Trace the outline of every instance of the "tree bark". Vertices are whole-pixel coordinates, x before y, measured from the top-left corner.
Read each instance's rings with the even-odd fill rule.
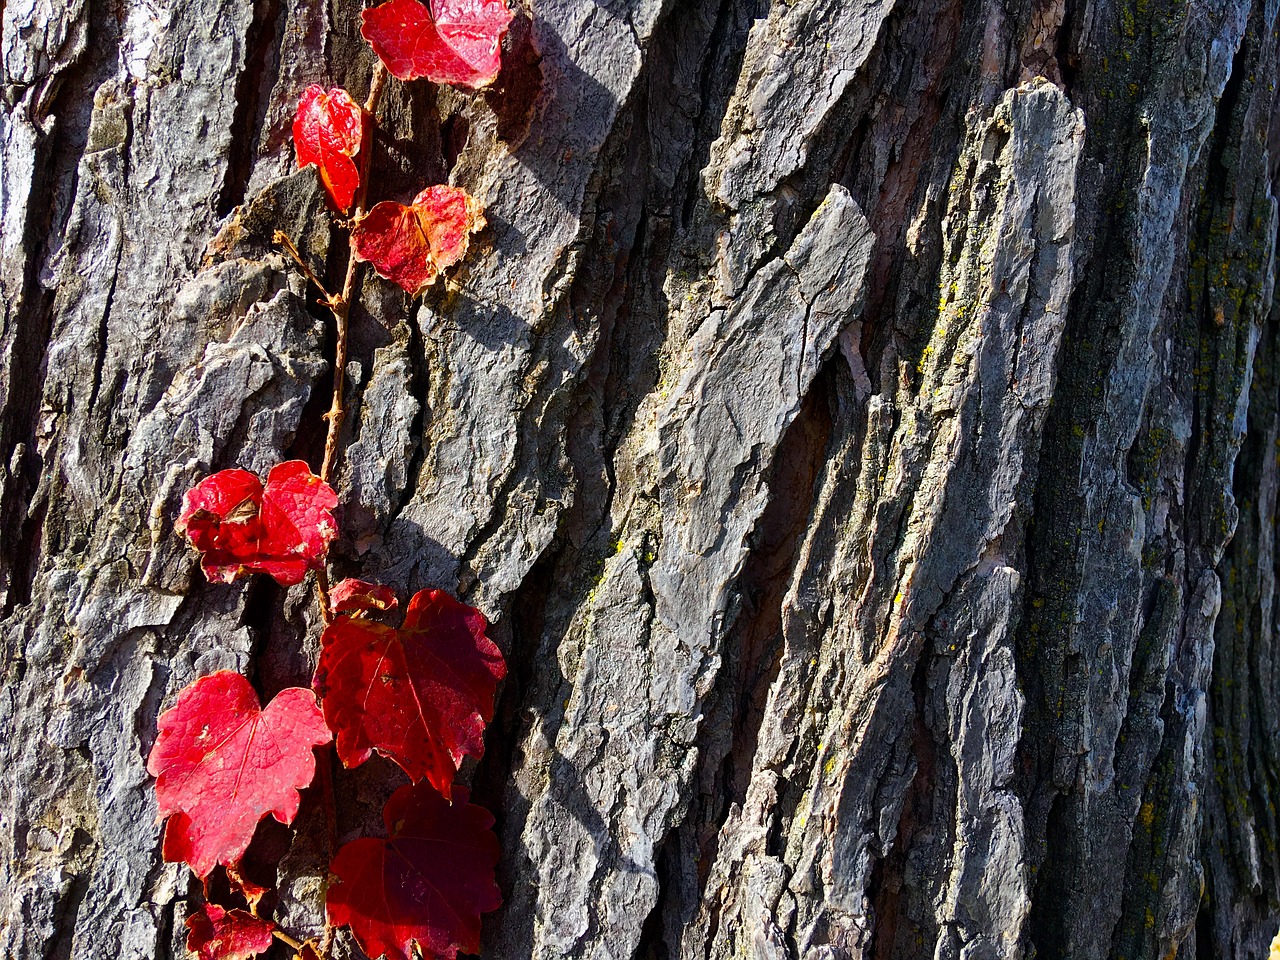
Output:
[[[785,0],[538,0],[513,23],[497,88],[481,95],[391,82],[374,147],[371,199],[402,199],[446,178],[482,199],[490,225],[461,269],[417,303],[369,276],[353,313],[335,574],[452,590],[487,613],[511,666],[483,757],[464,777],[498,819],[504,908],[485,918],[485,956],[499,958],[1260,958],[1280,922],[1280,662],[1274,605],[1280,428],[1280,308],[1274,299],[1277,4],[1246,0]],[[320,456],[334,345],[324,310],[269,240],[282,227],[332,281],[346,258],[312,171],[294,172],[288,125],[306,83],[342,84],[362,98],[372,73],[356,0],[8,0],[3,9],[0,325],[0,593],[5,665],[0,717],[0,954],[16,959],[178,957],[199,884],[160,857],[154,792],[144,768],[158,713],[193,678],[221,667],[246,672],[265,696],[310,679],[320,627],[309,586],[208,585],[173,526],[184,490],[211,470]],[[318,932],[328,851],[323,805],[309,795],[294,828],[262,827],[258,859],[279,862],[277,919],[299,938]],[[379,831],[382,800],[403,780],[390,763],[336,772],[339,840]]]

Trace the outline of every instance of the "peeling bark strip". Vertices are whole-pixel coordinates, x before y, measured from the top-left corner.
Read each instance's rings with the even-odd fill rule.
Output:
[[[372,158],[375,193],[397,201],[446,178],[482,200],[489,222],[453,286],[413,306],[392,285],[370,278],[352,315],[339,573],[344,562],[400,590],[455,588],[490,617],[511,665],[483,762],[464,777],[500,820],[504,909],[485,920],[485,956],[508,958],[1254,958],[1280,926],[1280,709],[1275,616],[1279,309],[1274,297],[1277,6],[1249,0],[1094,2],[539,0],[514,21],[498,89],[482,95],[392,85]],[[0,133],[0,607],[5,667],[0,713],[0,953],[9,958],[178,957],[195,892],[159,855],[159,826],[144,767],[158,713],[191,679],[224,667],[247,672],[263,696],[306,681],[318,634],[306,586],[208,585],[172,528],[183,489],[211,470],[320,456],[324,438],[310,432],[335,376],[322,313],[269,243],[279,226],[325,271],[330,227],[314,172],[293,174],[284,135],[301,89],[370,75],[354,0],[129,0],[116,4],[11,0],[3,6],[4,105]],[[280,867],[278,920],[314,935],[326,862],[324,812],[304,801],[293,838],[265,829],[250,854]],[[372,831],[395,778],[375,763],[336,776],[342,840]]]

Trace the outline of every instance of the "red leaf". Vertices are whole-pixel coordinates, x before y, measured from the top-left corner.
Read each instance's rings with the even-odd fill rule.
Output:
[[[193,682],[179,694],[176,704],[158,718],[158,737],[148,759],[147,771],[155,777],[160,817],[170,817],[164,837],[164,859],[187,862],[200,877],[206,877],[217,863],[232,864],[246,851],[259,820],[269,813],[286,826],[294,820],[299,804],[298,790],[310,784],[316,768],[312,748],[332,740],[312,691],[294,687],[281,691],[263,711],[256,693],[244,677],[229,671],[221,671]]]
[[[331,611],[335,614],[355,613],[370,611],[387,611],[395,608],[399,603],[393,588],[349,577],[337,584],[330,592]]]
[[[247,960],[267,951],[272,943],[275,924],[257,917],[247,911],[236,909],[228,911],[215,904],[205,904],[200,911],[189,917],[186,922],[189,930],[186,947],[202,960]]]
[[[477,202],[462,189],[438,184],[423,190],[409,207],[389,200],[378,203],[354,225],[351,236],[357,260],[372,263],[379,275],[397,284],[416,297],[437,278],[440,272],[458,262],[465,256],[469,245],[469,234],[483,227],[485,222]]]
[[[284,586],[299,583],[308,569],[318,569],[337,531],[332,514],[338,498],[328,484],[312,474],[304,461],[289,461],[271,468],[265,488],[254,474],[238,469],[221,471],[200,482],[185,494],[183,509],[176,526],[202,554],[201,565],[209,581],[228,583],[251,572],[268,573]]]
[[[342,847],[330,868],[339,881],[328,888],[326,906],[331,923],[350,927],[363,951],[373,959],[385,955],[392,960],[407,960],[416,941],[427,956],[452,960],[459,950],[478,954],[480,943],[480,914],[497,908],[502,900],[493,875],[501,850],[492,830],[493,818],[484,808],[470,803],[466,788],[453,787],[451,804],[424,784],[400,787],[390,798],[383,812],[390,839],[359,838]]]
[[[424,78],[436,83],[446,83],[477,89],[487,86],[496,78],[500,67],[500,43],[513,16],[505,0],[434,0],[431,11],[418,0],[391,0],[376,7],[363,11],[361,32],[390,72],[401,80]]]
[[[501,652],[486,635],[487,621],[478,611],[437,590],[423,590],[411,599],[402,629],[349,616],[339,617],[324,630],[313,687],[321,694],[325,719],[335,732],[338,755],[348,768],[364,762],[374,749],[398,763],[415,783],[424,777],[443,794],[447,794],[464,755],[482,756],[485,725],[492,718],[495,687],[507,670]]]
[[[306,89],[299,103],[293,126],[295,148],[299,169],[315,163],[331,202],[339,211],[346,212],[352,204],[361,179],[361,170],[354,159],[364,150],[361,160],[367,155],[367,144],[371,129],[365,121],[364,111],[344,89],[334,88],[326,92],[321,86],[312,84]]]

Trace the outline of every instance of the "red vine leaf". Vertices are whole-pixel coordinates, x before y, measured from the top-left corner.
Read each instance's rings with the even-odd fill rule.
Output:
[[[481,613],[438,590],[423,590],[412,597],[401,629],[351,616],[338,617],[324,631],[313,685],[321,697],[326,721],[335,732],[338,755],[347,768],[363,763],[375,749],[400,765],[415,783],[424,777],[445,796],[465,755],[482,756],[484,728],[492,716],[496,684],[507,672],[501,652],[486,634],[487,622]]]
[[[466,254],[469,244],[469,234],[482,228],[485,222],[477,202],[462,189],[438,184],[423,190],[409,207],[393,201],[381,201],[355,224],[351,236],[356,258],[372,264],[380,276],[397,284],[416,297],[430,285],[443,270],[459,262]]]
[[[246,911],[238,909],[227,911],[218,905],[209,903],[186,920],[189,931],[186,947],[202,960],[247,960],[267,951],[272,944],[275,924],[257,917]]]
[[[338,499],[330,486],[312,473],[305,462],[295,460],[276,465],[269,473],[265,487],[254,474],[241,469],[224,470],[203,480],[185,494],[183,509],[176,526],[201,553],[201,566],[210,581],[228,583],[251,572],[266,572],[284,586],[300,583],[308,569],[318,569],[337,530],[332,513]]]
[[[365,160],[371,128],[366,122],[364,110],[342,88],[334,88],[326,92],[323,87],[314,84],[307,87],[299,103],[293,126],[293,137],[299,169],[315,163],[330,200],[338,210],[345,213],[352,204],[361,180],[361,170],[356,159]]]
[[[493,876],[501,849],[491,829],[494,819],[484,808],[469,803],[469,792],[461,786],[453,787],[451,803],[424,784],[403,786],[392,795],[383,811],[389,839],[360,838],[343,846],[330,868],[338,881],[329,887],[325,904],[332,924],[349,926],[367,956],[408,960],[415,941],[426,956],[453,960],[459,951],[478,954],[480,943],[480,914],[498,908],[502,898]]]
[[[405,81],[419,78],[476,89],[492,84],[500,69],[500,43],[513,17],[506,0],[434,0],[431,10],[418,0],[391,0],[363,12],[361,32],[390,72]]]
[[[354,578],[348,578],[337,584],[330,592],[331,611],[335,614],[341,614],[376,611],[383,612],[393,609],[399,604],[394,590],[390,587]]]
[[[147,771],[155,777],[160,817],[170,817],[164,836],[164,859],[187,862],[200,877],[206,877],[217,863],[232,864],[246,851],[259,820],[269,813],[284,825],[291,823],[299,807],[299,790],[311,783],[315,770],[313,748],[332,740],[312,691],[295,687],[281,691],[264,710],[260,708],[256,692],[245,678],[231,671],[220,671],[196,681],[181,692],[175,705],[158,717],[158,737],[148,759]]]

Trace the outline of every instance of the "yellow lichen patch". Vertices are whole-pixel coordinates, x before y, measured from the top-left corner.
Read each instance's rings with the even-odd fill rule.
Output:
[[[1138,822],[1144,827],[1149,828],[1153,821],[1154,811],[1153,804],[1149,801],[1142,804],[1138,813]]]

